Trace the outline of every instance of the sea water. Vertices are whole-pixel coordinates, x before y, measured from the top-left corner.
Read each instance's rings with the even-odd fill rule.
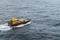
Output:
[[[60,0],[0,0],[0,20],[8,20],[12,17],[21,18],[27,18],[31,19],[32,23],[29,25],[25,26],[21,28],[16,29],[4,32],[0,32],[0,40],[60,40]]]

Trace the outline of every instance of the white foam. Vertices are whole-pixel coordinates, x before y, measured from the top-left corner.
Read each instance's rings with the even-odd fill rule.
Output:
[[[7,31],[13,29],[11,27],[4,25],[0,25],[0,31]]]

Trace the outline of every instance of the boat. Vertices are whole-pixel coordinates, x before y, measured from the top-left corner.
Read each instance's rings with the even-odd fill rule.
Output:
[[[7,23],[0,25],[0,30],[5,31],[12,30],[10,29],[16,28],[23,27],[30,24],[31,22],[31,20],[28,20],[28,21],[22,24],[15,25],[9,26],[11,25],[7,25],[9,24]]]
[[[29,25],[31,22],[31,20],[28,20],[28,22],[21,24],[10,26],[8,24],[8,23],[3,24],[6,25],[4,26],[15,27],[22,27],[26,25]]]

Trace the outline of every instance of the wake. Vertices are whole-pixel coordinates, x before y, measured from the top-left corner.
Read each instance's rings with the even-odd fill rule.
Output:
[[[0,25],[0,31],[8,31],[12,29],[11,27],[4,25]]]

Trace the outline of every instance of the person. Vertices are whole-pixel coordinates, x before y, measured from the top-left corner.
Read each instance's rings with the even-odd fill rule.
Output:
[[[15,26],[26,23],[27,22],[29,21],[27,20],[20,19],[12,18],[11,18],[9,23],[7,24],[10,26]]]

